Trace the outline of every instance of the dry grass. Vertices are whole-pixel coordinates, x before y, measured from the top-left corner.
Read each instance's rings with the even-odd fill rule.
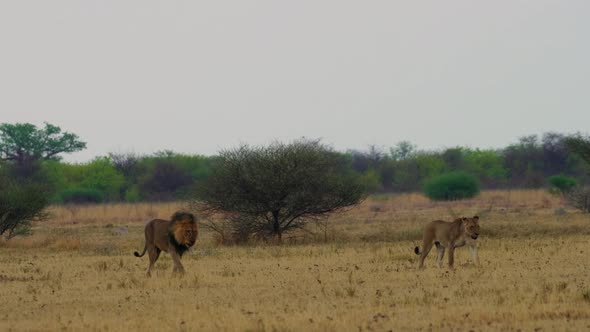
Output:
[[[105,223],[128,223],[141,222],[158,217],[163,217],[167,218],[182,206],[180,203],[136,203],[132,204],[126,203],[115,203],[111,204],[72,205],[54,206],[48,209],[52,216],[51,225],[81,225],[98,224],[105,225]]]
[[[35,226],[35,235],[0,243],[0,330],[113,330],[248,331],[471,330],[590,330],[590,262],[588,245],[590,238],[590,217],[570,210],[555,214],[562,202],[540,191],[483,192],[477,199],[451,203],[433,203],[419,195],[373,197],[358,207],[330,219],[328,243],[324,243],[324,234],[300,236],[298,245],[225,247],[215,246],[212,235],[205,231],[196,248],[183,259],[187,273],[183,278],[171,276],[172,262],[165,254],[157,264],[154,278],[144,277],[147,260],[133,257],[130,253],[142,245],[142,224],[148,218],[169,216],[179,204],[152,204],[91,206],[78,209],[74,214],[64,207],[52,207],[55,219]],[[428,257],[425,271],[416,270],[417,260],[411,249],[418,243],[421,227],[431,219],[476,214],[482,215],[482,236],[480,246],[481,266],[467,264],[467,250],[458,250],[457,267],[454,271],[434,268],[434,257]]]

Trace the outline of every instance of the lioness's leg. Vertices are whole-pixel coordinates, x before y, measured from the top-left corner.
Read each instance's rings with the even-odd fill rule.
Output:
[[[449,248],[449,253],[448,258],[449,268],[452,269],[453,269],[454,261],[454,255],[455,247],[454,243],[450,243]]]
[[[469,248],[472,261],[475,264],[479,264],[479,262],[477,250],[477,246],[475,245],[470,245]]]
[[[426,257],[431,249],[433,245],[433,243],[431,242],[424,242],[422,248],[423,250],[420,256],[419,261],[419,267],[421,270],[424,266],[424,261]]]
[[[184,269],[180,260],[180,256],[172,247],[170,250],[170,254],[174,264],[173,272],[175,272],[184,273]]]
[[[438,268],[441,268],[442,266],[442,262],[444,255],[445,251],[445,247],[437,241],[435,243],[437,250],[437,262]]]
[[[152,245],[148,247],[148,252],[150,263],[146,273],[148,275],[146,276],[151,276],[151,270],[159,257],[161,250],[158,248]]]

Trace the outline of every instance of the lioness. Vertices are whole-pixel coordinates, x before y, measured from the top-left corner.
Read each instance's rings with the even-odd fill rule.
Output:
[[[141,258],[147,250],[150,263],[146,273],[148,277],[151,276],[151,271],[161,252],[162,251],[169,252],[174,263],[173,272],[184,273],[184,269],[180,261],[181,256],[192,246],[195,244],[198,234],[198,230],[194,215],[186,212],[177,212],[171,216],[171,220],[154,219],[148,222],[145,227],[145,245],[142,253],[135,251],[134,255]]]
[[[477,239],[480,231],[478,215],[471,218],[459,218],[452,222],[447,222],[440,220],[436,220],[429,223],[425,228],[423,236],[423,244],[421,253],[419,247],[415,247],[415,254],[420,255],[419,264],[421,270],[424,266],[424,261],[432,247],[433,243],[437,246],[437,262],[439,269],[442,265],[442,261],[446,247],[450,250],[448,258],[449,268],[453,269],[454,259],[454,252],[455,248],[464,246],[465,244],[469,245],[471,257],[474,263],[478,264],[477,247]]]

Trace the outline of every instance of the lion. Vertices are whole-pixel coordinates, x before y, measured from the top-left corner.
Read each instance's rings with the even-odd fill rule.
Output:
[[[137,257],[143,257],[147,250],[150,263],[146,273],[148,277],[151,276],[151,270],[159,257],[161,251],[169,252],[174,264],[173,272],[185,273],[180,260],[184,253],[195,244],[198,234],[198,228],[193,214],[179,211],[173,214],[170,220],[155,219],[148,222],[145,227],[145,245],[142,253],[135,251],[134,254]]]
[[[423,236],[423,244],[421,253],[419,247],[415,247],[414,253],[420,255],[419,264],[421,270],[424,266],[424,261],[432,247],[433,243],[437,246],[437,264],[440,269],[442,266],[442,261],[446,247],[449,249],[448,262],[450,269],[453,269],[454,259],[454,252],[455,248],[461,247],[467,244],[470,249],[471,258],[474,263],[478,265],[477,244],[476,239],[478,238],[480,230],[478,215],[470,218],[459,218],[452,222],[448,222],[440,220],[436,220],[429,223],[425,228]]]

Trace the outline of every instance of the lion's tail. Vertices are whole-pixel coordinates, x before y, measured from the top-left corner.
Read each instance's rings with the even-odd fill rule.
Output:
[[[414,253],[417,255],[418,255],[422,254],[420,253],[420,249],[417,245],[414,249]]]
[[[145,245],[142,253],[141,254],[137,251],[134,252],[134,256],[137,257],[143,257],[145,254],[147,250],[147,242],[146,245]]]

